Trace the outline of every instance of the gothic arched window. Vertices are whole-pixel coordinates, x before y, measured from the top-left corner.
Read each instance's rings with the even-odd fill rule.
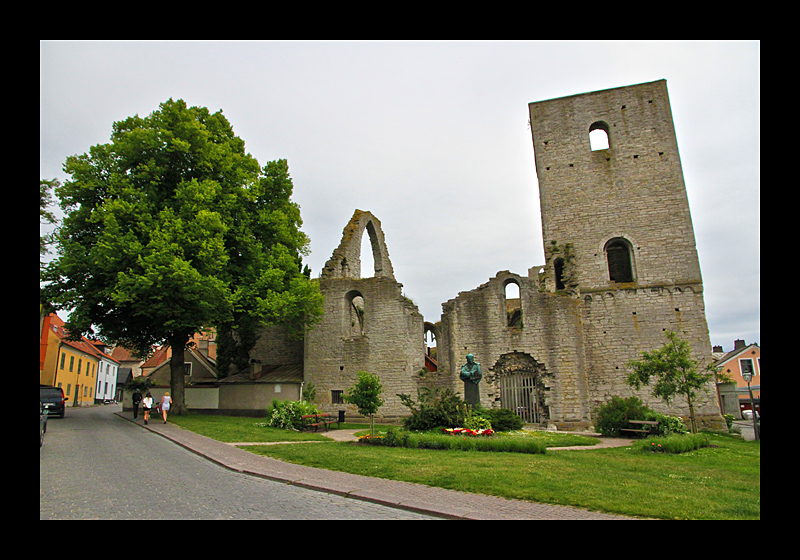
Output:
[[[626,239],[622,238],[613,238],[606,244],[605,249],[608,264],[609,278],[612,282],[624,283],[634,281],[632,247]]]

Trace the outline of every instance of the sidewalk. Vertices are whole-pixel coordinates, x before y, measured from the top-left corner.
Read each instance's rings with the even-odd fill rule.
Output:
[[[165,424],[155,418],[145,427],[140,417],[136,424],[162,436],[203,457],[234,471],[315,490],[449,519],[506,520],[622,520],[635,518],[595,512],[564,506],[541,504],[443,489],[412,483],[375,478],[291,464],[273,458],[255,455],[232,444],[217,441],[181,428],[171,423]],[[350,430],[329,432],[337,440],[355,439]],[[132,412],[124,411],[115,414],[133,423]]]

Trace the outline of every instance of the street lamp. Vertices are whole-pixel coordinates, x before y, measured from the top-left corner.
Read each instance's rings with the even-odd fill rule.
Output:
[[[754,430],[754,437],[757,441],[759,438],[759,432],[757,422],[753,396],[750,384],[753,376],[752,372],[749,371],[741,373],[743,378],[747,384],[749,394],[752,413],[753,426]]]

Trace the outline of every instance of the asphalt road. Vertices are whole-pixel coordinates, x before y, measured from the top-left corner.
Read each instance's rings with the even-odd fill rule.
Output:
[[[161,437],[115,415],[121,408],[121,404],[84,408],[67,408],[65,419],[49,418],[43,446],[40,450],[40,520],[61,519],[167,519],[171,520],[242,519],[305,520],[316,519],[351,520],[398,519],[434,519],[423,515],[349,498],[319,492],[229,471]]]

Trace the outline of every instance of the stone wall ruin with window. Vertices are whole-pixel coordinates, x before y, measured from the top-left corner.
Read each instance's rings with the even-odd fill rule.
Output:
[[[700,269],[665,80],[531,103],[529,109],[540,201],[545,261],[522,275],[502,270],[484,284],[443,303],[440,321],[426,323],[395,278],[380,222],[371,213],[358,210],[343,231],[342,240],[321,273],[320,286],[326,301],[323,321],[308,332],[304,342],[305,381],[315,384],[319,408],[332,412],[342,408],[341,396],[355,381],[359,369],[379,375],[387,403],[377,415],[387,417],[407,415],[396,393],[415,395],[422,385],[464,391],[457,373],[470,352],[483,367],[480,397],[482,406],[510,408],[539,424],[568,429],[589,428],[595,409],[613,396],[639,395],[648,406],[666,413],[688,416],[686,405],[679,399],[668,406],[645,389],[636,394],[625,382],[626,362],[665,344],[664,332],[669,329],[690,342],[695,359],[705,363],[711,351],[706,320]],[[702,426],[723,427],[712,385],[695,406]],[[372,277],[362,274],[362,239],[367,234],[374,268]],[[437,371],[431,371],[426,341],[435,337]]]

